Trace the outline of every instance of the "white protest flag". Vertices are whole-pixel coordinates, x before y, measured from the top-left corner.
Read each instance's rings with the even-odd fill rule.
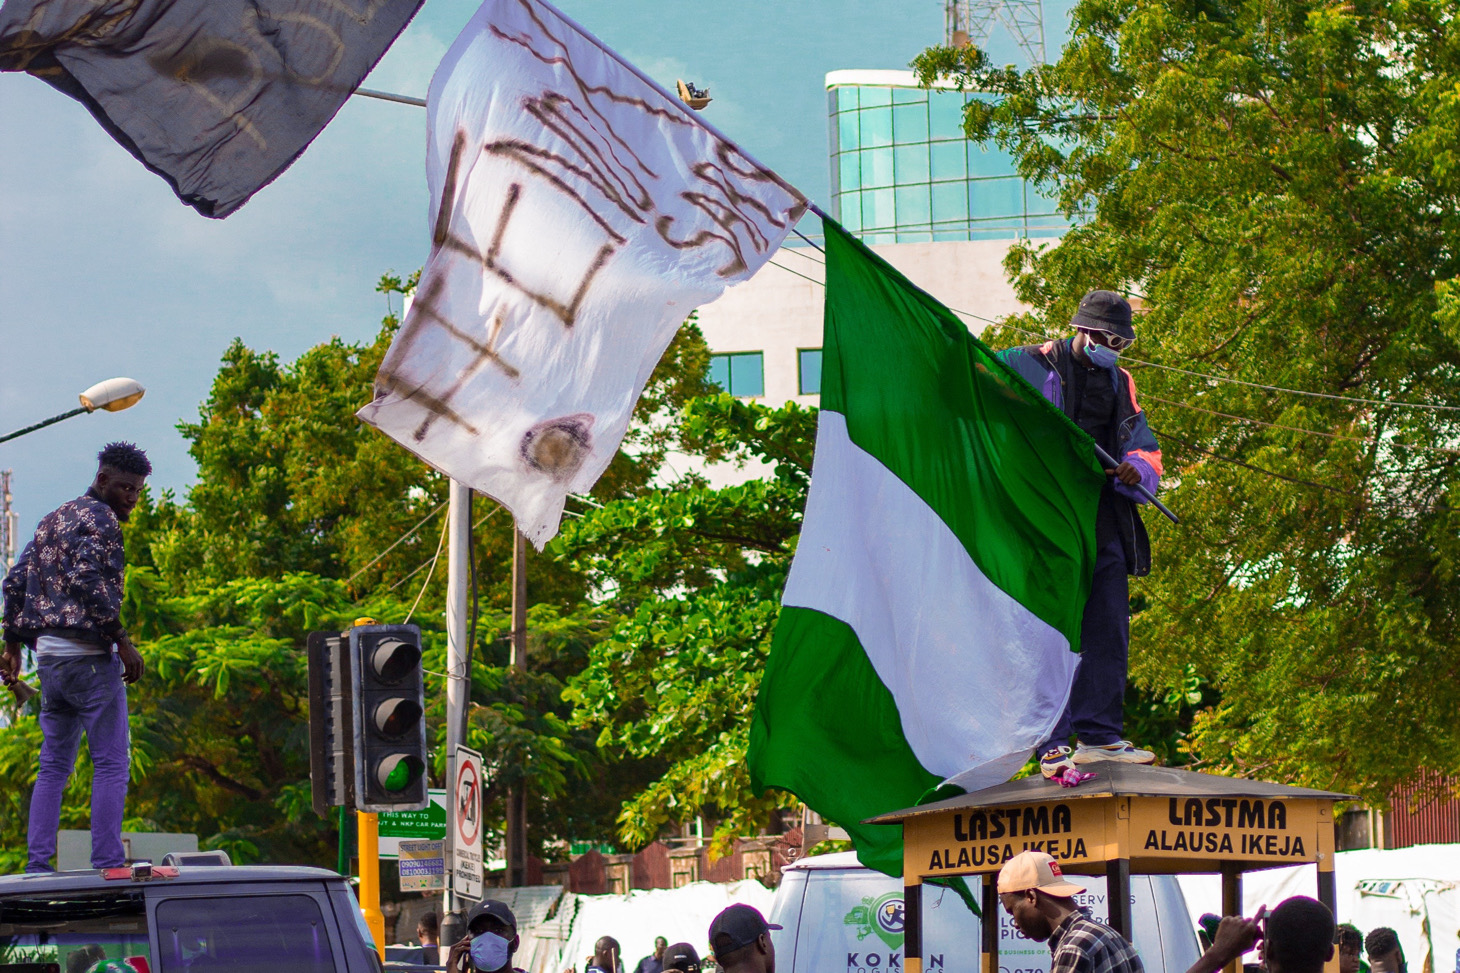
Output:
[[[509,507],[523,533],[540,547],[557,532],[566,494],[588,490],[611,460],[627,428],[633,406],[665,348],[689,312],[755,272],[774,252],[806,208],[805,197],[696,118],[682,103],[648,81],[582,29],[542,0],[486,0],[443,60],[430,86],[427,166],[434,222],[431,251],[409,312],[377,375],[374,400],[358,414],[434,466]]]

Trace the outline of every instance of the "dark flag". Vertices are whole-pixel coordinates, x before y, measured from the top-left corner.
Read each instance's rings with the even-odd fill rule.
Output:
[[[423,0],[7,0],[0,9],[0,70],[27,71],[81,102],[119,143],[171,185],[180,198],[206,217],[225,218],[286,169],[326,125],[414,15]]]

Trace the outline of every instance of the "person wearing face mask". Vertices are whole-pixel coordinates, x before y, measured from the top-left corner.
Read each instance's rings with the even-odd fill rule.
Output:
[[[520,944],[515,916],[506,904],[498,900],[484,899],[469,910],[466,919],[467,935],[451,947],[445,968],[450,973],[524,973],[511,965],[511,959]]]
[[[1130,303],[1114,292],[1096,289],[1083,297],[1071,321],[1076,332],[1069,338],[1006,350],[998,356],[1096,441],[1115,462],[1099,501],[1096,518],[1096,560],[1081,629],[1081,656],[1068,704],[1049,737],[1036,750],[1044,777],[1056,778],[1078,765],[1102,759],[1151,764],[1155,755],[1124,740],[1123,707],[1127,674],[1129,631],[1129,575],[1145,576],[1151,567],[1149,541],[1137,507],[1146,501],[1136,488],[1143,487],[1154,496],[1163,470],[1160,448],[1137,401],[1135,384],[1129,372],[1117,366],[1119,355],[1135,341]],[[1078,739],[1078,748],[1069,747],[1072,732]]]

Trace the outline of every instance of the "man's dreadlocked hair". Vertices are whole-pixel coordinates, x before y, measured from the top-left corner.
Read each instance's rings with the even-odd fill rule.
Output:
[[[121,473],[145,476],[151,475],[153,468],[145,452],[132,443],[124,442],[113,442],[106,445],[97,455],[100,467],[114,470]]]

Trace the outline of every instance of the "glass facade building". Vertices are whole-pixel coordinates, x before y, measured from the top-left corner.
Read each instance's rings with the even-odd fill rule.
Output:
[[[1062,236],[1069,224],[1057,211],[1055,203],[1018,175],[1011,157],[994,145],[982,146],[963,137],[962,112],[967,99],[984,96],[952,90],[921,89],[910,71],[836,71],[827,76],[830,159],[833,216],[867,244],[1052,237]]]

